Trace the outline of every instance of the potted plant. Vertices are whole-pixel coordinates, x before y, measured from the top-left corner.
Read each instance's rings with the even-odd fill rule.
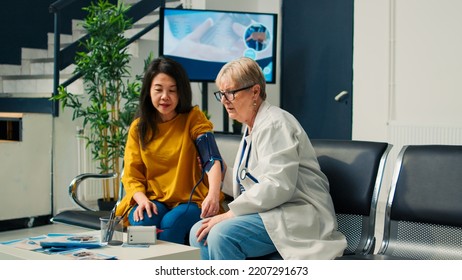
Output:
[[[81,73],[85,92],[79,95],[68,92],[66,88],[60,87],[59,93],[53,98],[62,102],[62,108],[68,107],[73,109],[73,120],[79,118],[83,119],[83,128],[88,127],[90,131],[89,136],[83,136],[87,145],[91,150],[92,158],[98,162],[98,169],[101,174],[110,173],[120,174],[111,182],[107,180],[103,183],[103,202],[117,201],[119,197],[118,188],[120,180],[121,165],[129,126],[137,109],[140,89],[140,76],[136,76],[135,81],[129,81],[130,73],[129,63],[131,58],[126,45],[127,40],[124,36],[124,31],[132,26],[131,20],[124,15],[128,8],[121,2],[115,5],[105,0],[98,0],[96,4],[92,2],[88,7],[84,8],[88,13],[82,24],[89,37],[83,44],[88,52],[79,52],[76,56],[76,66],[75,73]]]

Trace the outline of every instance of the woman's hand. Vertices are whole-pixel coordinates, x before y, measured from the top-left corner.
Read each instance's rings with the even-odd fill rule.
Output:
[[[137,222],[144,219],[144,211],[146,210],[148,217],[151,218],[153,213],[156,215],[158,214],[157,206],[147,198],[145,194],[141,192],[138,192],[133,195],[133,199],[137,202],[138,206],[134,212],[133,219]]]
[[[210,218],[209,218],[202,220],[202,224],[196,233],[197,241],[199,242],[205,238],[213,227],[215,225],[224,220],[229,219],[234,217],[234,214],[230,211],[227,212]],[[205,240],[204,245],[207,245],[206,240]]]

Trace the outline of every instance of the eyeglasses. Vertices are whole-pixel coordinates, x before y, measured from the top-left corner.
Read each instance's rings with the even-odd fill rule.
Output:
[[[240,91],[247,90],[253,87],[256,84],[249,86],[248,86],[234,90],[226,91],[220,91],[214,92],[215,98],[216,96],[217,101],[221,102],[222,97],[224,96],[226,100],[231,101],[233,101],[235,98],[235,94],[239,92]]]

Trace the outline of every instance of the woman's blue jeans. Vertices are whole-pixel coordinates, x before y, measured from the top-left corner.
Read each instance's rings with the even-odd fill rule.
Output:
[[[164,204],[154,200],[152,201],[157,207],[158,211],[158,215],[153,214],[151,218],[149,218],[145,210],[144,213],[144,220],[134,221],[133,215],[138,205],[134,206],[130,212],[128,218],[130,225],[135,226],[151,226],[155,225],[157,229],[163,230],[158,235],[158,239],[181,244],[187,244],[190,230],[193,225],[200,220],[201,211],[196,203],[190,203],[180,204],[174,208],[170,209]]]
[[[203,221],[198,222],[191,228],[190,239],[190,245],[196,247],[200,247],[201,257],[204,260],[242,260],[255,257],[263,256],[277,251],[263,224],[261,217],[257,214],[252,214],[248,215],[240,216],[225,220],[217,224],[212,228],[207,237],[207,245],[204,246],[204,240],[197,242],[196,233]]]

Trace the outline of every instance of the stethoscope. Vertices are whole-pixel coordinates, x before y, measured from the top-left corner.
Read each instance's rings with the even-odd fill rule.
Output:
[[[246,161],[244,165],[244,168],[241,169],[238,174],[238,181],[239,185],[241,180],[242,181],[246,179],[247,177],[253,181],[254,183],[258,183],[258,180],[252,175],[248,172],[248,164],[250,156],[251,147],[252,143],[251,142],[247,152],[247,156]],[[245,146],[244,149],[242,152],[240,163],[241,163],[244,155],[245,150]]]

